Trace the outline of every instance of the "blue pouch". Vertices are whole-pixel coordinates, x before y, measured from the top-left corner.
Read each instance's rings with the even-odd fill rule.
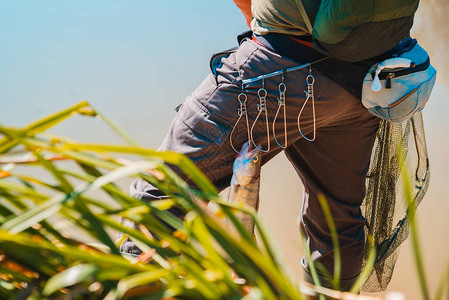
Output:
[[[401,122],[410,118],[417,112],[423,109],[429,98],[436,79],[436,71],[430,63],[429,57],[426,51],[415,40],[411,47],[406,51],[396,56],[375,64],[370,68],[363,81],[362,94],[362,103],[367,110],[372,114],[380,118],[395,122]]]

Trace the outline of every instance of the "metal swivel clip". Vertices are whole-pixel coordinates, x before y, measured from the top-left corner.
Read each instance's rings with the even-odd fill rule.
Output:
[[[258,109],[258,114],[251,128],[250,134],[253,145],[258,149],[263,152],[269,152],[270,150],[270,134],[269,130],[268,113],[266,107],[266,103],[267,91],[264,87],[264,79],[262,79],[262,87],[258,90],[259,104],[257,105]],[[253,132],[254,128],[258,122],[261,117],[262,114],[264,114],[265,120],[266,129],[267,137],[267,149],[263,149],[254,143]]]
[[[312,70],[310,66],[309,68],[309,74],[306,78],[307,87],[307,91],[305,91],[306,97],[304,104],[302,106],[297,119],[297,123],[299,131],[303,138],[307,140],[308,141],[314,141],[316,137],[316,123],[315,104],[313,86],[315,79],[312,74]],[[303,111],[306,105],[311,98],[312,105],[313,125],[313,137],[311,138],[306,137],[303,133],[301,129],[300,123],[300,119]]]
[[[284,72],[282,75],[282,81],[279,85],[278,87],[279,93],[279,98],[277,98],[278,102],[278,108],[272,124],[273,134],[274,139],[277,144],[284,150],[287,146],[288,142],[287,133],[287,108],[285,102],[286,86],[284,82]],[[284,145],[280,144],[276,137],[276,133],[275,129],[276,121],[281,110],[282,109],[283,111],[284,135]]]

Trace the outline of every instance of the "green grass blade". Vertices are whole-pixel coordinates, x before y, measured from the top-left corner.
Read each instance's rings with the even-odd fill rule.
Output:
[[[60,194],[53,197],[49,200],[27,211],[15,218],[4,223],[0,228],[6,230],[8,230],[13,233],[17,233],[49,217],[59,211],[63,203],[79,195],[99,188],[112,182],[117,180],[145,170],[153,166],[153,163],[147,162],[137,162],[120,168],[98,178],[92,184],[82,184],[76,188],[74,192],[68,195]]]
[[[28,207],[20,198],[10,193],[6,190],[0,189],[0,196],[1,196],[12,205],[17,209],[21,211],[26,210]]]
[[[73,186],[70,183],[64,176],[55,166],[53,163],[48,160],[44,159],[39,153],[35,152],[34,154],[35,154],[42,166],[48,170],[58,181],[61,185],[61,187],[66,194],[70,194],[73,190]]]
[[[140,155],[159,158],[170,164],[178,165],[185,174],[189,175],[191,180],[206,194],[217,195],[218,193],[214,185],[210,181],[198,168],[192,161],[182,154],[168,151],[157,151],[143,148],[122,146],[108,145],[84,144],[66,144],[65,146],[73,150],[80,151],[112,152],[125,153]]]
[[[412,243],[412,247],[414,255],[415,264],[417,269],[417,273],[421,289],[423,300],[429,300],[430,296],[425,273],[422,253],[419,240],[418,233],[416,218],[416,211],[417,207],[415,202],[414,202],[412,189],[411,188],[411,183],[409,179],[409,173],[405,164],[402,168],[401,172],[403,184],[404,194],[407,204],[407,212],[410,225],[410,234]],[[404,161],[404,155],[399,146],[396,152],[399,158],[399,161]],[[402,143],[397,144],[402,146]]]
[[[312,258],[311,253],[301,226],[299,226],[299,229],[303,244],[306,258],[308,263],[309,269],[311,275],[313,280],[313,284],[317,286],[317,287],[321,287],[321,283],[316,269],[315,264]],[[324,296],[320,294],[319,296],[320,300],[324,300]]]
[[[76,247],[65,245],[61,245],[57,247],[51,243],[43,240],[36,240],[24,233],[16,234],[11,234],[5,231],[0,231],[0,245],[5,244],[14,245],[13,249],[18,249],[20,248],[26,250],[24,253],[29,256],[34,252],[39,252],[43,250],[62,256],[66,259],[73,261],[78,260],[84,263],[97,265],[102,269],[121,269],[129,273],[133,272],[152,271],[155,267],[150,265],[134,264],[120,256],[92,250],[82,250],[83,248]],[[46,262],[45,260],[35,262],[38,263]],[[53,269],[53,273],[57,270]]]
[[[120,128],[117,126],[103,114],[97,112],[97,113],[96,117],[101,119],[127,143],[132,146],[139,147],[139,144],[133,138]]]
[[[119,202],[121,205],[125,206],[129,205],[129,201],[126,200],[129,199],[129,196],[121,191],[114,183],[110,183],[112,184],[104,185],[102,188],[109,196]],[[71,176],[75,176],[76,178],[84,180],[88,182],[93,182],[97,178],[104,175],[96,168],[82,163],[77,161],[78,165],[88,174],[86,175],[80,175],[73,172],[69,173]]]
[[[332,284],[335,289],[340,290],[339,285],[341,270],[341,259],[339,242],[335,224],[332,217],[328,203],[324,196],[321,193],[318,198],[331,234],[334,252],[334,266],[333,279]]]
[[[210,217],[214,214],[206,214],[204,210],[198,210],[197,212],[204,218],[204,222],[210,227],[217,231],[218,233],[228,237],[228,243],[222,246],[225,250],[229,247],[233,247],[248,258],[252,263],[253,268],[252,270],[255,274],[259,273],[266,278],[267,281],[273,284],[272,287],[282,294],[284,293],[290,297],[296,299],[302,299],[297,289],[293,286],[291,282],[287,280],[284,275],[280,270],[278,265],[274,264],[269,258],[267,261],[267,256],[260,252],[257,248],[253,248],[250,243],[243,239],[237,239],[234,235],[229,235],[227,226],[217,223],[214,218]]]
[[[370,275],[374,265],[376,258],[376,247],[373,239],[370,235],[368,238],[370,247],[367,259],[365,266],[358,277],[356,281],[353,285],[350,290],[351,293],[357,293],[359,292]]]
[[[40,120],[30,124],[22,129],[23,132],[28,133],[32,132],[35,134],[46,130],[54,126],[72,115],[81,109],[90,106],[87,102],[83,101],[69,108],[56,113],[46,117]],[[20,142],[7,137],[0,140],[0,153],[3,153],[17,145]],[[8,131],[4,127],[0,126],[0,133],[7,135]]]
[[[189,285],[195,285],[195,288],[201,296],[201,298],[208,299],[223,299],[227,293],[229,298],[229,292],[228,285],[224,284],[222,288],[218,288],[213,281],[217,279],[217,272],[220,278],[221,274],[215,270],[211,268],[207,269],[196,263],[193,261],[189,260],[180,266],[187,274],[182,283],[184,286]],[[222,292],[223,287],[226,291]],[[239,295],[237,293],[234,297]]]
[[[127,207],[132,203],[136,203],[136,199],[132,197],[127,193],[125,193],[118,188],[114,183],[110,183],[112,184],[104,185],[102,188],[106,193],[110,195],[113,199],[120,203],[122,206]],[[70,170],[62,169],[61,172],[75,178],[82,180],[86,182],[91,183],[96,180],[97,177],[103,176],[103,174],[99,172],[96,168],[92,168],[92,169],[97,171],[95,173],[85,170],[90,174],[81,174]],[[108,206],[100,201],[95,199],[88,198],[89,202],[93,203],[97,206],[102,207],[104,210],[108,210],[109,206]],[[91,166],[79,163],[83,166],[83,170],[87,166],[90,170]]]
[[[57,194],[47,201],[41,204],[26,211],[14,218],[6,222],[0,226],[0,229],[9,231],[11,233],[18,233],[46,219],[56,213],[62,207],[62,203],[66,201],[72,197],[62,194]]]
[[[217,251],[217,250],[211,242],[212,241],[212,237],[206,226],[203,221],[198,214],[190,213],[186,215],[186,220],[188,224],[191,233],[200,243],[207,253],[211,260],[219,269],[223,270],[223,276],[228,282],[232,282],[231,275],[232,271],[227,263],[223,258]]]
[[[114,229],[138,240],[148,245],[152,248],[156,249],[158,253],[162,254],[164,256],[172,256],[173,252],[168,249],[162,247],[157,241],[148,239],[146,236],[136,229],[127,227],[111,219],[111,217],[102,215],[97,215],[97,217],[101,222],[104,226],[108,226]]]
[[[170,271],[162,269],[158,269],[153,271],[145,272],[129,276],[119,281],[117,288],[117,294],[118,298],[122,298],[124,296],[132,289],[136,287],[148,285],[152,283],[159,282],[159,280],[167,275]],[[158,291],[161,287],[156,285],[153,292]],[[145,290],[145,294],[149,292],[148,290]],[[138,296],[135,292],[134,296]]]
[[[78,196],[75,200],[75,206],[80,213],[84,216],[82,217],[90,223],[90,228],[89,233],[94,236],[100,241],[110,248],[111,253],[115,254],[120,255],[119,251],[112,240],[108,234],[105,230],[103,225],[98,220],[85,204]]]
[[[437,290],[435,296],[434,300],[441,300],[443,296],[444,290],[444,289],[446,286],[449,290],[449,263],[448,263],[445,271],[442,275],[439,282]],[[449,291],[447,291],[447,297],[449,300]]]
[[[83,282],[85,282],[91,278],[93,278],[99,269],[97,266],[90,264],[79,264],[63,271],[50,278],[44,288],[42,292],[44,296],[48,296],[61,289]]]
[[[248,232],[242,223],[236,218],[234,214],[231,210],[241,211],[242,212],[250,215],[254,220],[255,228],[259,231],[259,236],[268,255],[274,265],[280,264],[277,260],[277,254],[275,250],[274,244],[270,238],[268,232],[263,223],[260,219],[256,211],[252,208],[248,206],[241,206],[237,204],[224,201],[219,198],[215,199],[210,199],[214,202],[220,205],[220,207],[225,214],[233,223],[244,240],[250,244],[252,244],[257,247],[254,239]]]
[[[39,186],[44,188],[50,190],[58,192],[63,192],[63,190],[60,186],[43,180],[44,179],[34,177],[27,174],[12,173],[12,176],[18,178],[25,186],[34,190],[36,186]],[[59,169],[57,170],[62,173],[63,175],[67,175]]]
[[[39,201],[47,200],[48,198],[49,197],[38,192],[31,188],[16,184],[15,183],[4,180],[0,180],[0,189],[2,189],[6,191],[12,192],[28,199],[28,198],[35,199]]]
[[[11,283],[0,279],[0,299],[12,299],[16,293],[17,292],[15,292],[17,288]]]
[[[14,280],[20,280],[25,282],[29,282],[32,278],[33,277],[29,275],[31,274],[26,274],[26,275],[22,272],[12,270],[8,268],[6,268],[0,267],[0,274],[6,275],[10,278],[14,278]]]

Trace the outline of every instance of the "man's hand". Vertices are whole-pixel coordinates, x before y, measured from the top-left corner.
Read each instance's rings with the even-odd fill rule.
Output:
[[[245,18],[247,24],[251,29],[250,23],[252,18],[251,7],[251,0],[233,0],[233,1],[243,14]]]

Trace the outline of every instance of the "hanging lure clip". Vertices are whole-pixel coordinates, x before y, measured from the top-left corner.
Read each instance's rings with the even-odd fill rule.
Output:
[[[238,116],[239,116],[230,134],[230,144],[233,150],[237,153],[240,152],[234,147],[232,139],[233,135],[233,134],[237,126],[240,122],[243,116],[244,117],[245,117],[246,122],[246,126],[248,138],[248,140],[252,140],[250,138],[249,123],[246,104],[247,102],[247,96],[244,92],[244,86],[242,83],[242,88],[241,92],[238,96],[239,106],[237,110]]]
[[[277,144],[284,150],[287,146],[288,142],[287,133],[287,108],[285,102],[286,86],[284,82],[285,69],[282,75],[282,80],[278,87],[279,93],[279,98],[277,98],[278,102],[278,108],[272,124],[273,134],[274,139]],[[284,135],[284,145],[280,144],[276,137],[276,133],[275,129],[276,121],[281,110],[282,109],[283,111]]]
[[[269,130],[268,113],[266,107],[266,103],[267,91],[264,87],[264,79],[262,79],[262,87],[258,90],[259,104],[257,104],[258,112],[258,114],[251,128],[250,134],[253,145],[258,149],[263,152],[269,152],[270,150],[270,134]],[[253,132],[254,128],[261,117],[262,114],[264,114],[266,127],[267,135],[267,149],[263,149],[256,145],[254,141],[253,134]]]
[[[309,74],[306,78],[307,87],[307,91],[305,91],[306,97],[304,104],[302,106],[297,119],[297,123],[299,131],[303,138],[307,140],[308,141],[314,141],[316,137],[316,118],[315,109],[314,92],[313,87],[315,80],[315,79],[312,74],[312,69],[310,65],[309,67]],[[304,135],[301,129],[300,122],[300,118],[305,107],[309,100],[311,100],[312,105],[313,125],[313,134],[312,138],[309,138]]]

